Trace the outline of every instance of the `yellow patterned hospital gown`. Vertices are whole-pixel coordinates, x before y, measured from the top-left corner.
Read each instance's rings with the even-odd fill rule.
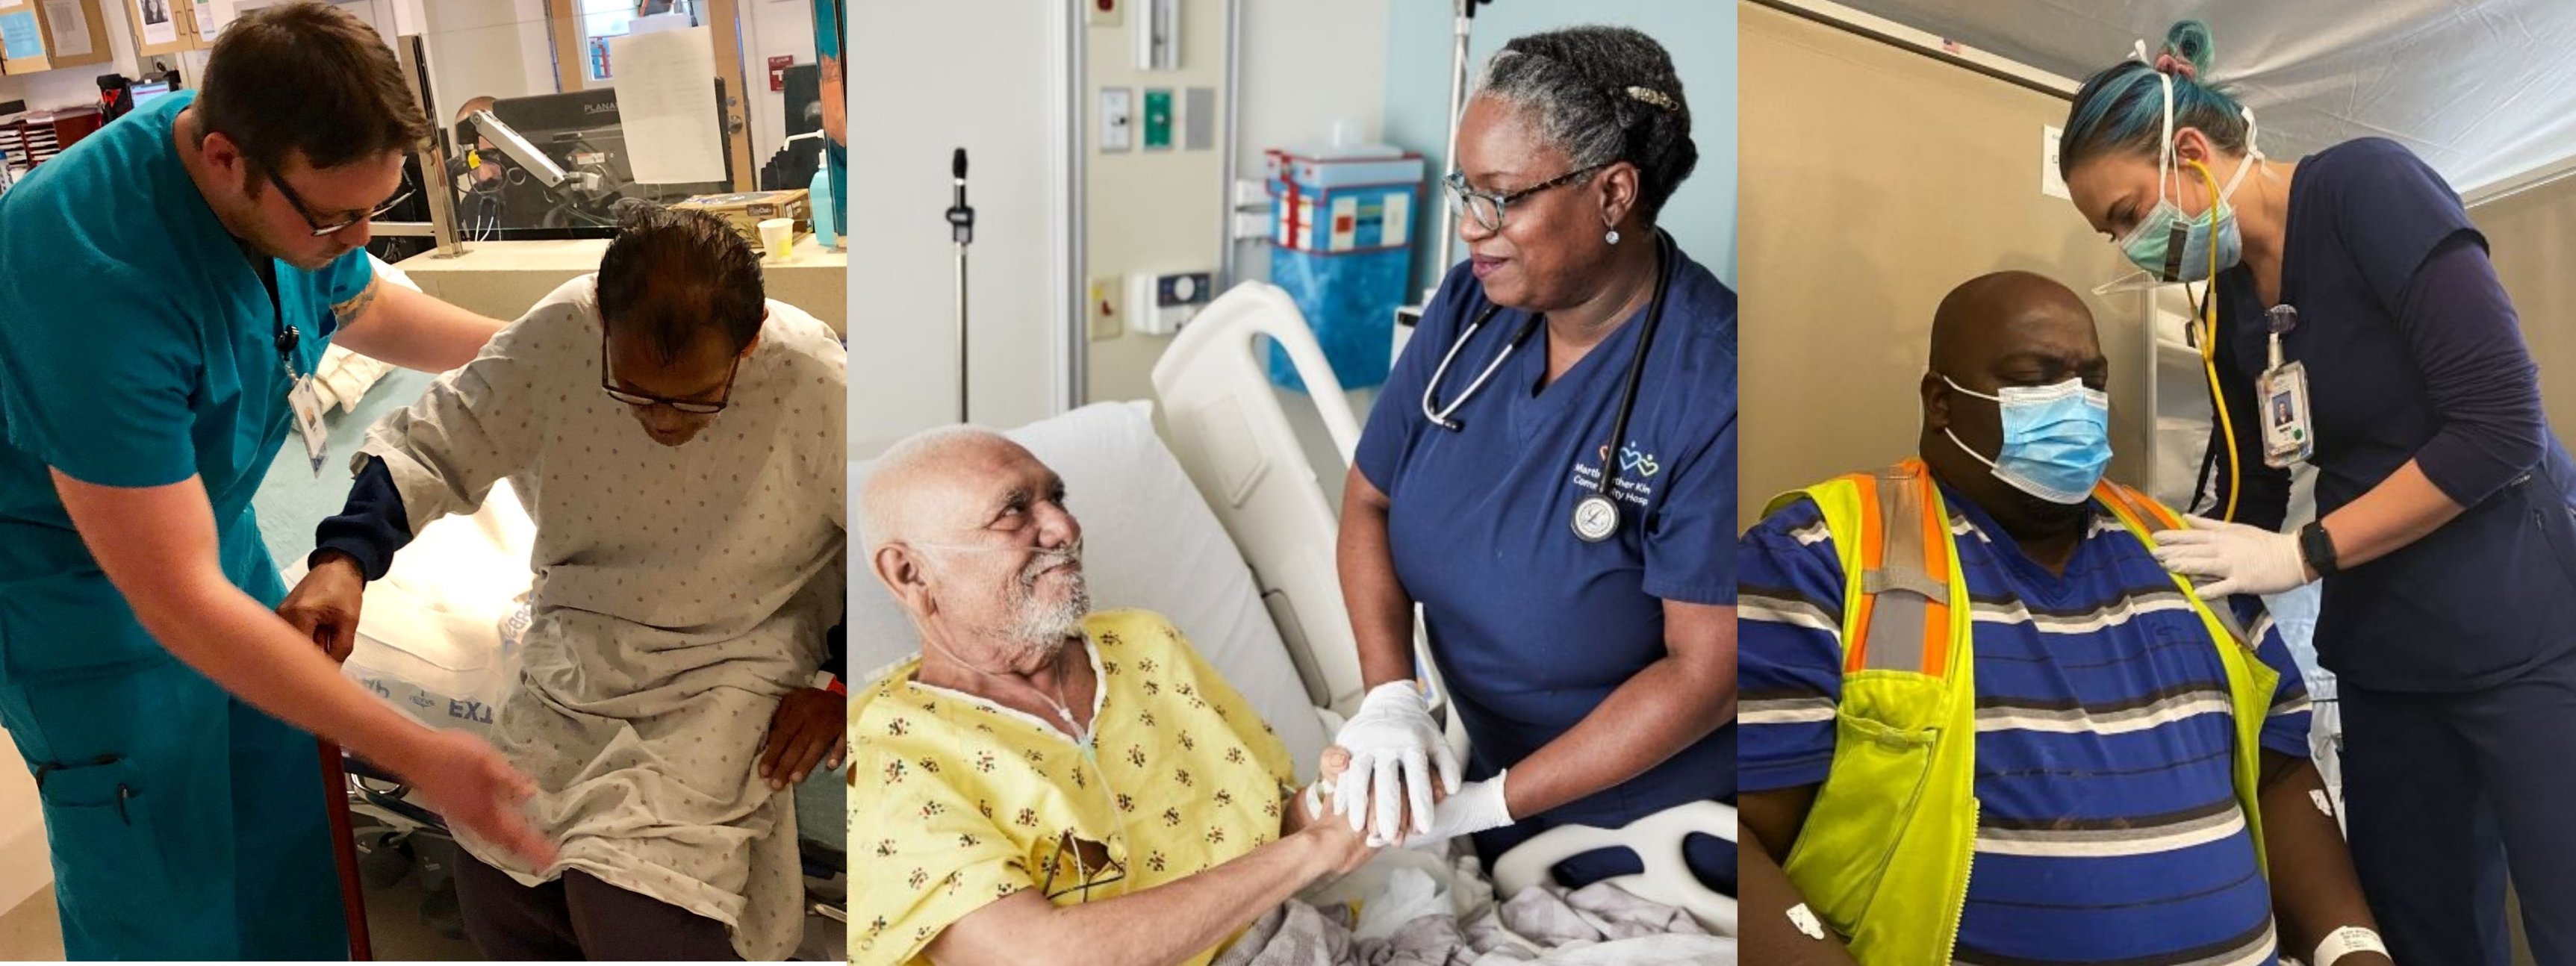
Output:
[[[919,662],[909,662],[862,689],[852,721],[852,963],[913,963],[940,930],[997,898],[1034,887],[1059,906],[1124,896],[1219,865],[1278,837],[1284,798],[1294,789],[1291,762],[1274,732],[1161,614],[1131,610],[1093,614],[1083,623],[1101,685],[1091,749],[1028,716],[968,695],[914,682]],[[1187,962],[1204,965],[1218,950],[1210,949]]]

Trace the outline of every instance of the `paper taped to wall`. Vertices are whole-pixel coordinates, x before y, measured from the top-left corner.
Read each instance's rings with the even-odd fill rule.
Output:
[[[84,56],[92,53],[93,47],[84,12],[75,0],[44,0],[44,10],[52,35],[53,44],[50,56],[59,58]]]
[[[716,72],[710,27],[609,38],[610,59],[616,66],[616,97],[635,181],[653,184],[714,182],[726,179],[721,121],[714,95]]]

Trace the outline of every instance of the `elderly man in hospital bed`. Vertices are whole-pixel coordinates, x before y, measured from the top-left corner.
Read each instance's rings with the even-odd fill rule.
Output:
[[[1296,792],[1285,746],[1229,683],[1158,613],[1090,610],[1082,569],[1080,525],[1066,509],[1063,480],[1021,446],[985,430],[952,426],[904,440],[880,458],[861,495],[870,566],[916,624],[923,652],[860,690],[853,728],[854,963],[1205,964],[1248,925],[1309,885],[1354,869],[1375,852],[1347,822],[1317,820],[1323,800]],[[1348,756],[1327,750],[1323,772],[1333,776]]]
[[[555,863],[536,869],[468,835],[458,881],[467,932],[483,952],[498,959],[780,959],[795,947],[802,925],[803,888],[789,785],[839,752],[844,702],[820,687],[827,633],[842,609],[845,481],[841,423],[846,355],[831,331],[803,311],[763,298],[757,254],[727,224],[703,214],[655,210],[628,219],[595,274],[566,283],[494,338],[481,355],[369,432],[347,511],[321,525],[311,571],[280,610],[344,657],[354,634],[364,582],[384,575],[394,551],[435,518],[471,512],[506,478],[534,519],[532,611],[520,675],[498,714],[496,744],[538,783],[530,817],[559,847]]]

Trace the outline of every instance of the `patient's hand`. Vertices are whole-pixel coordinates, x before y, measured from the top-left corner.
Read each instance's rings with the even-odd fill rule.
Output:
[[[345,662],[352,652],[363,600],[365,577],[357,562],[346,554],[326,552],[278,607],[279,616],[326,651],[334,662]]]
[[[1312,786],[1321,798],[1322,808],[1305,815],[1306,821],[1297,834],[1311,837],[1322,845],[1331,864],[1333,876],[1345,875],[1362,865],[1379,850],[1369,844],[1370,831],[1356,830],[1330,813],[1329,799],[1336,780],[1349,766],[1351,755],[1346,749],[1335,746],[1326,749],[1322,755],[1317,782]],[[1303,812],[1306,805],[1301,801],[1297,807]]]
[[[846,742],[846,705],[841,697],[823,689],[804,688],[785,696],[774,714],[760,762],[760,773],[773,790],[781,790],[803,781],[818,763],[837,768]]]
[[[1307,824],[1323,823],[1340,825],[1347,829],[1348,823],[1333,815],[1330,802],[1339,778],[1349,767],[1353,757],[1349,751],[1339,746],[1330,746],[1322,753],[1317,780],[1312,787],[1315,791],[1319,808],[1311,812],[1305,811],[1304,796],[1300,796],[1299,808]],[[1365,836],[1373,836],[1376,830],[1374,816],[1357,832]],[[1400,814],[1399,823],[1412,824],[1410,806],[1406,805]],[[1368,853],[1373,854],[1376,848],[1371,848]]]

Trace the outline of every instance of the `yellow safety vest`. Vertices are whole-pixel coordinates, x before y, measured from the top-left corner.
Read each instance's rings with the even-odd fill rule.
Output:
[[[1842,935],[1861,966],[1946,966],[1951,962],[1970,879],[1980,808],[1974,793],[1976,722],[1972,612],[1954,538],[1938,487],[1918,459],[1881,473],[1848,475],[1775,499],[1766,515],[1803,498],[1819,506],[1837,549],[1847,587],[1841,620],[1844,664],[1834,759],[1783,868],[1813,911]],[[2233,761],[2237,797],[2261,862],[2263,835],[2258,800],[2260,734],[2279,676],[2259,660],[2231,617],[2204,604],[2186,579],[2176,582],[2217,644],[2234,709],[2236,740]],[[2142,519],[2151,517],[2168,530],[2183,527],[2176,514],[2144,495],[2104,480],[2094,494],[2141,542],[2154,546]]]

